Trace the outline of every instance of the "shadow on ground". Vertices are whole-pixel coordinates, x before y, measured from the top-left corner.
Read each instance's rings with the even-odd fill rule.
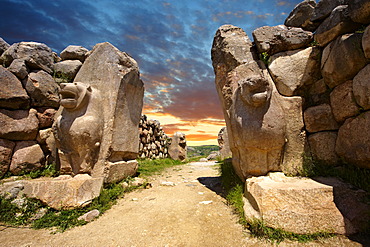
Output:
[[[200,177],[197,179],[198,181],[209,189],[213,191],[217,194],[223,197],[225,197],[225,195],[224,191],[222,187],[221,177],[219,176],[217,177]]]

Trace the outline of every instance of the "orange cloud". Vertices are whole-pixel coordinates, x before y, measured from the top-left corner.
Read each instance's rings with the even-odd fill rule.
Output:
[[[217,141],[217,136],[209,134],[189,134],[187,135],[186,136],[186,140],[189,141],[204,141],[216,139]]]

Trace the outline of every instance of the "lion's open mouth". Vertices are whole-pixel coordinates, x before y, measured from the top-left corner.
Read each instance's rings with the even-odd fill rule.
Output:
[[[77,93],[72,90],[64,89],[63,89],[58,93],[60,93],[61,99],[60,103],[63,107],[68,108],[75,108],[77,105]]]

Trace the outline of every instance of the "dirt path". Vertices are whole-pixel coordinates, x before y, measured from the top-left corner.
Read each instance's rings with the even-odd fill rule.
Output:
[[[196,162],[168,169],[163,175],[152,177],[151,182],[154,188],[143,190],[139,190],[128,194],[103,215],[96,220],[84,226],[74,228],[63,233],[51,234],[49,230],[35,230],[24,228],[0,228],[0,246],[135,246],[139,247],[156,246],[200,246],[204,247],[213,246],[272,246],[269,243],[252,238],[237,222],[237,218],[225,203],[225,199],[215,193],[221,189],[217,168],[213,162]],[[343,238],[334,238],[324,242],[310,243],[306,246],[362,246]],[[279,246],[298,246],[298,244],[286,242]]]

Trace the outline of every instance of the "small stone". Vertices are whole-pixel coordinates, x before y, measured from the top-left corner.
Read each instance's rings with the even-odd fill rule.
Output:
[[[93,210],[88,212],[78,218],[78,220],[83,220],[87,222],[90,222],[99,216],[100,214],[99,210],[95,209]]]
[[[162,181],[160,185],[163,186],[175,186],[177,185],[173,182],[165,181],[163,183]]]
[[[206,158],[202,158],[198,161],[201,162],[208,162],[208,159]]]
[[[142,186],[144,183],[144,179],[142,178],[135,177],[133,181],[130,182],[130,185],[136,187]]]
[[[207,205],[213,203],[213,201],[211,200],[209,201],[203,201],[198,203],[201,204]]]

